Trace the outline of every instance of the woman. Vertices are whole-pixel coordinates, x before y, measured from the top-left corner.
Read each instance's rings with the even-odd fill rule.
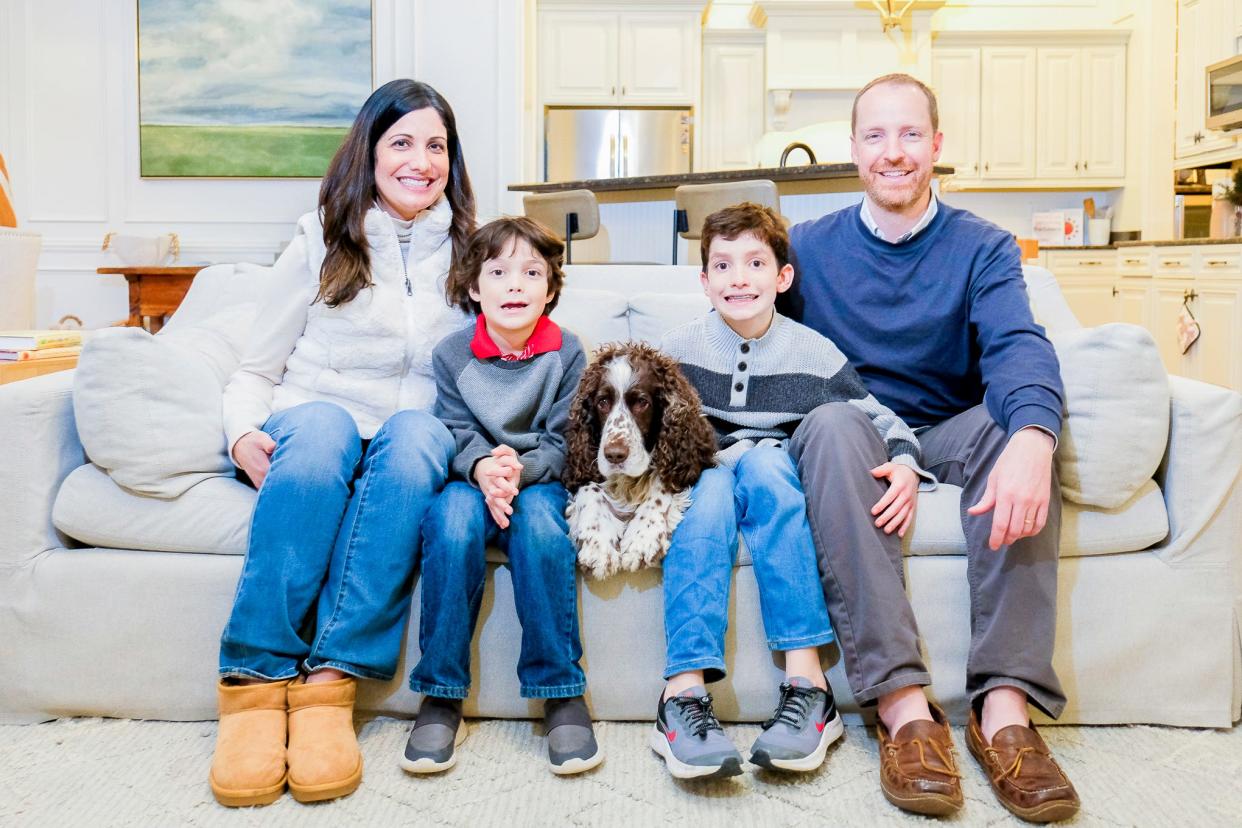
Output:
[[[210,779],[215,798],[230,807],[271,803],[288,787],[300,802],[349,795],[362,780],[362,760],[352,722],[356,677],[389,680],[396,669],[424,513],[444,484],[454,447],[449,431],[429,414],[436,393],[430,353],[439,340],[468,321],[445,301],[444,282],[474,227],[475,204],[450,106],[433,88],[412,80],[394,80],[368,98],[322,182],[318,211],[305,215],[270,277],[272,290],[248,353],[224,392],[224,423],[232,458],[259,491],[232,613],[222,636],[218,688],[220,723]]]

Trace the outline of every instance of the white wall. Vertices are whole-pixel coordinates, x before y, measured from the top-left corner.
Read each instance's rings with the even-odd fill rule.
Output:
[[[144,180],[138,177],[136,2],[111,0],[0,0],[0,144],[13,178],[19,221],[45,238],[38,279],[37,325],[46,325],[71,312],[92,327],[106,325],[128,315],[127,291],[122,277],[98,277],[94,268],[116,262],[98,249],[106,231],[146,235],[175,231],[181,236],[183,262],[255,261],[269,264],[290,236],[297,216],[315,207],[318,180]],[[376,86],[399,76],[411,76],[434,85],[454,106],[482,219],[514,207],[503,185],[520,178],[521,140],[519,109],[523,20],[519,9],[505,0],[463,0],[430,3],[413,0],[374,0],[375,29],[374,64]]]

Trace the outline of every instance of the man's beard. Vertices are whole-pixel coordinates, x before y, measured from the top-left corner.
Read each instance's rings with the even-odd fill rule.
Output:
[[[874,204],[889,212],[899,213],[921,202],[930,189],[931,170],[912,170],[906,182],[906,186],[899,190],[888,188],[879,183],[884,180],[880,173],[871,172],[863,179],[864,191]]]

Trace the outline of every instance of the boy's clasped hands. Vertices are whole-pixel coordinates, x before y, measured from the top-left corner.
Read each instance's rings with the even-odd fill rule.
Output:
[[[523,467],[517,457],[516,451],[510,446],[502,444],[492,449],[490,456],[482,459],[475,464],[473,474],[485,498],[486,505],[493,519],[502,530],[509,526],[509,517],[513,512],[511,501],[518,494],[520,475]]]

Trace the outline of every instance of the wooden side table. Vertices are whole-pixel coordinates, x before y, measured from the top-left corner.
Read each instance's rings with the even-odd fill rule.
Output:
[[[195,275],[207,265],[168,267],[143,266],[133,267],[106,267],[96,269],[99,275],[124,275],[128,283],[129,295],[129,317],[122,324],[126,326],[143,327],[155,334],[162,328],[166,320],[179,306],[189,289]]]
[[[60,357],[11,362],[0,362],[0,385],[60,371],[75,368],[78,361],[78,355]]]

